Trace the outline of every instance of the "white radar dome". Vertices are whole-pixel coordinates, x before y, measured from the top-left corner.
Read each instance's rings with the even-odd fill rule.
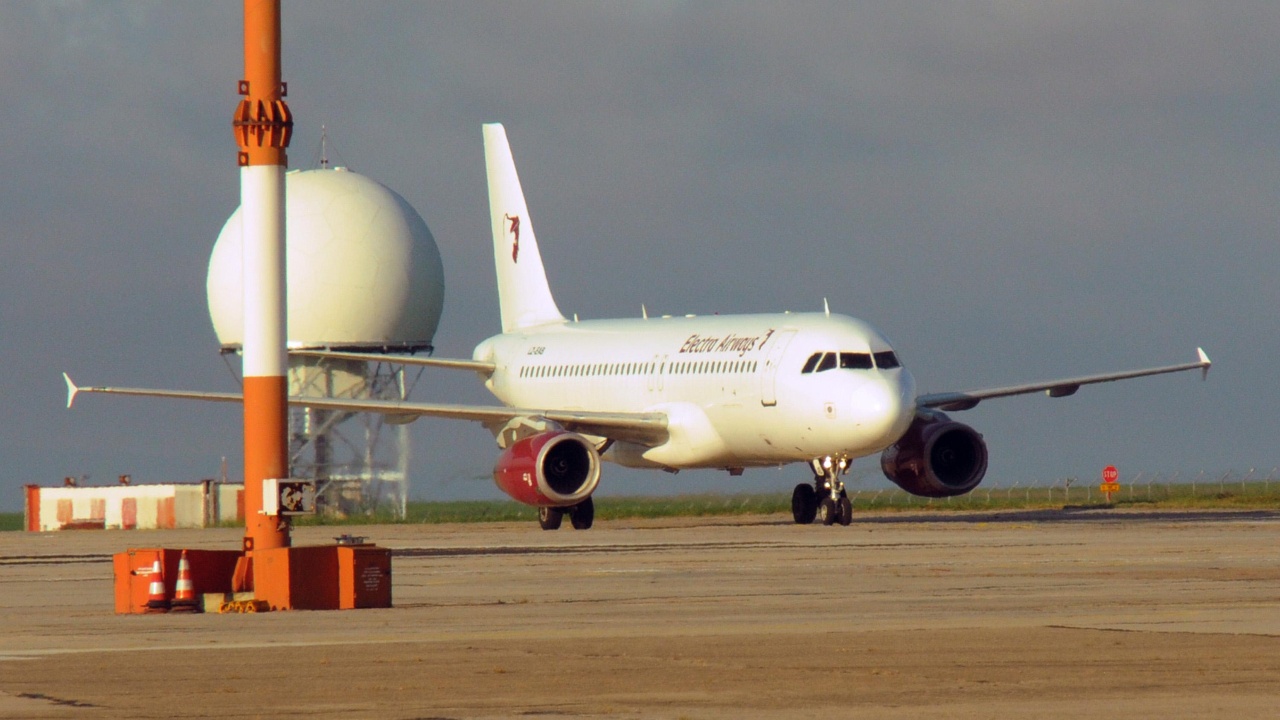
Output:
[[[444,283],[441,255],[425,222],[406,200],[380,183],[342,168],[290,172],[286,176],[287,337],[290,348],[313,347],[406,350],[429,348],[442,311]],[[243,340],[242,215],[239,207],[225,223],[211,254],[207,282],[208,305],[214,329],[224,349],[238,348]]]

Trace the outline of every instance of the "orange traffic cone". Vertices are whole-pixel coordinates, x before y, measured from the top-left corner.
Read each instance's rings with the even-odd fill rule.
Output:
[[[184,549],[181,554],[178,570],[178,574],[172,606],[172,612],[193,612],[198,610],[197,602],[194,591],[186,550]]]
[[[166,593],[162,565],[158,556],[152,567],[150,574],[149,596],[146,605],[148,613],[164,613],[169,611],[170,603]]]

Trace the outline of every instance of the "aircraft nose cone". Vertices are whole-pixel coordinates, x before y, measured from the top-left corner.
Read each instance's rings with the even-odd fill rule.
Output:
[[[913,377],[903,369],[865,383],[855,389],[852,403],[854,419],[860,430],[868,436],[878,438],[883,446],[887,446],[898,440],[906,430],[915,414],[915,389]]]

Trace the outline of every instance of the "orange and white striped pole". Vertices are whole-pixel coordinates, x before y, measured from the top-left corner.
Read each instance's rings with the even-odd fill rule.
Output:
[[[250,563],[254,551],[290,546],[289,526],[283,517],[263,515],[263,479],[288,477],[285,225],[285,190],[286,152],[293,126],[292,115],[285,101],[286,87],[281,81],[280,0],[244,0],[245,75],[238,90],[244,98],[237,107],[233,123],[241,172],[241,208],[243,224],[243,284],[244,292],[242,357],[243,366],[244,462],[246,536],[243,544]]]

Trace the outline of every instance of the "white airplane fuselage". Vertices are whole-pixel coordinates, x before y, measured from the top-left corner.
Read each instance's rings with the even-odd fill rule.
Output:
[[[895,443],[909,427],[916,412],[916,386],[911,374],[894,360],[878,363],[894,367],[872,367],[871,357],[894,358],[889,342],[869,324],[846,316],[821,313],[774,314],[620,319],[559,323],[508,332],[485,340],[475,350],[474,359],[495,364],[486,386],[502,403],[517,407],[604,412],[658,412],[668,417],[669,442],[653,447],[626,442],[611,443],[602,458],[627,466],[668,468],[739,468],[777,465],[835,455],[853,458],[876,453]],[[820,353],[832,353],[829,369],[805,368],[806,362]]]

